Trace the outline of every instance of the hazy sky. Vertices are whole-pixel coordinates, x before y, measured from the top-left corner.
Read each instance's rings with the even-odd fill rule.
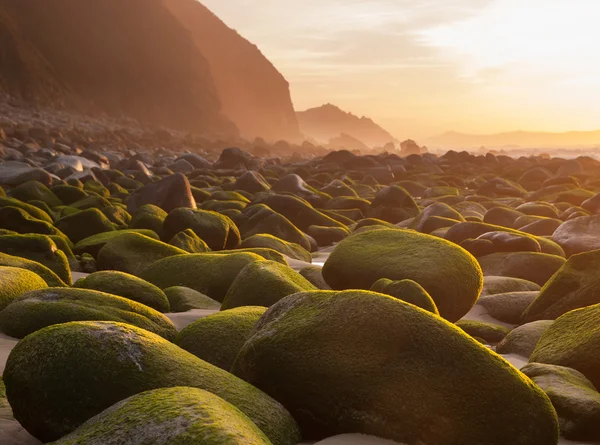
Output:
[[[518,130],[562,131],[600,129],[600,1],[591,0],[202,0],[206,5],[230,26],[257,45],[290,82],[295,108],[300,110],[330,102],[356,114],[374,118],[399,138],[429,136],[449,130],[482,133]]]

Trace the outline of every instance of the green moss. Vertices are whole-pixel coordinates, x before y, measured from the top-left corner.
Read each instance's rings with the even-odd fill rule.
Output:
[[[210,248],[215,251],[234,248],[238,246],[240,242],[240,233],[237,227],[230,218],[215,212],[202,210],[195,210],[184,208],[179,208],[172,211],[164,221],[163,232],[164,239],[170,239],[178,233],[187,229],[192,229],[201,239],[205,241]]]
[[[65,283],[71,284],[71,272],[68,260],[66,256],[48,236],[42,235],[5,235],[0,237],[0,252],[38,262],[49,268]]]
[[[157,261],[175,255],[188,254],[183,250],[178,248],[146,236],[136,233],[125,233],[120,236],[112,238],[102,247],[97,256],[97,263],[98,270],[115,270],[125,272],[137,276],[145,269]]]
[[[71,207],[81,210],[85,210],[95,208],[99,210],[110,205],[111,204],[109,200],[105,198],[96,195],[92,195],[74,203],[70,204],[70,208]]]
[[[90,254],[96,258],[100,250],[108,241],[129,233],[136,233],[159,241],[158,235],[154,231],[145,229],[127,229],[125,230],[113,231],[96,234],[82,240],[77,243],[74,250],[76,254],[81,254],[86,253]]]
[[[115,230],[114,224],[110,222],[102,212],[95,208],[91,208],[86,210],[64,217],[57,221],[55,225],[62,232],[68,236],[71,241],[75,244],[84,239],[96,234]]]
[[[523,315],[523,322],[554,319],[572,310],[600,303],[600,294],[598,290],[600,286],[600,251],[592,251],[572,256],[568,260],[544,286],[539,295]]]
[[[543,363],[569,367],[577,370],[584,374],[596,387],[600,389],[600,304],[599,304],[568,312],[557,319],[546,331],[538,343],[530,359],[531,362]]]
[[[442,317],[452,321],[458,320],[470,310],[477,300],[483,286],[483,275],[480,267],[475,258],[463,249],[442,239],[412,231],[397,229],[379,229],[353,235],[338,244],[330,255],[323,268],[323,275],[327,283],[334,289],[369,289],[378,279],[385,278],[395,281],[410,279],[421,285],[433,299]]]
[[[107,198],[110,196],[110,192],[103,184],[98,181],[89,180],[84,183],[84,190],[90,192],[92,192],[102,197]]]
[[[221,306],[219,302],[201,293],[189,288],[182,286],[174,286],[163,290],[170,303],[171,312],[176,313],[186,312],[195,309],[214,309],[219,310]]]
[[[18,421],[34,436],[45,442],[57,439],[72,432],[86,421],[118,402],[136,394],[153,389],[181,386],[203,389],[223,398],[246,414],[276,445],[296,445],[300,439],[295,421],[281,405],[257,389],[227,372],[205,362],[160,337],[142,329],[119,323],[93,322],[77,322],[48,327],[29,336],[16,346],[9,357],[4,375],[8,397]]]
[[[483,339],[489,344],[495,344],[501,341],[509,334],[511,330],[505,327],[496,324],[472,320],[459,320],[455,325],[473,337],[477,337]]]
[[[196,388],[184,387],[174,387],[147,391],[129,398],[104,411],[87,422],[69,435],[53,443],[53,445],[104,445],[108,443],[133,444],[194,444],[217,445],[238,443],[241,438],[246,445],[272,445],[261,430],[244,414],[231,404],[211,393]]]
[[[0,266],[12,267],[24,269],[28,270],[37,274],[51,287],[65,287],[66,285],[52,270],[40,263],[17,256],[9,255],[10,254],[0,253]]]
[[[347,237],[350,233],[349,229],[340,227],[332,227],[314,226],[310,226],[307,230],[307,234],[311,236],[315,240],[319,246],[329,246],[341,241]],[[350,221],[351,224],[353,221]]]
[[[114,224],[119,227],[123,228],[127,228],[132,218],[130,214],[121,206],[113,205],[114,206],[104,207],[100,209],[103,214]]]
[[[84,199],[88,196],[86,192],[79,188],[69,185],[56,185],[51,188],[51,190],[60,200],[63,204],[67,206],[76,202]]]
[[[236,210],[240,211],[244,209],[247,205],[247,203],[239,201],[225,201],[213,200],[209,200],[202,203],[200,207],[201,209],[206,210],[213,211],[221,213],[228,210]]]
[[[175,286],[183,286],[193,289],[218,301],[222,302],[230,286],[241,270],[251,262],[265,261],[262,257],[252,253],[241,252],[220,255],[212,253],[178,255],[155,262],[141,273],[140,277],[163,289]]]
[[[270,261],[274,261],[287,266],[288,263],[284,256],[279,252],[275,250],[268,248],[261,248],[258,247],[254,248],[240,248],[232,250],[227,250],[215,252],[210,252],[218,255],[228,255],[234,253],[242,253],[242,252],[255,254],[265,259]]]
[[[207,252],[211,250],[205,242],[191,229],[187,229],[181,232],[180,232],[173,237],[169,242],[169,244],[179,248],[187,252],[192,253],[200,253]]]
[[[245,203],[249,203],[250,201],[249,199],[240,193],[235,191],[216,191],[210,195],[210,199],[220,201],[239,201]]]
[[[50,207],[59,206],[63,204],[59,198],[47,187],[43,184],[37,181],[30,181],[13,188],[10,192],[10,196],[24,202],[38,200],[44,202]]]
[[[423,287],[414,281],[408,279],[397,281],[393,281],[386,278],[382,278],[374,283],[370,290],[374,292],[385,294],[414,305],[433,313],[439,316],[439,312],[432,298]]]
[[[540,253],[528,252],[512,252],[508,253],[496,253],[479,257],[478,260],[485,276],[500,276],[517,278],[533,282],[541,286],[543,286],[564,264],[566,260],[562,257]]]
[[[161,236],[164,221],[168,215],[168,213],[159,207],[151,204],[140,206],[134,213],[130,224],[130,228],[135,229],[147,229],[152,230]]]
[[[242,248],[267,248],[275,250],[288,257],[302,261],[311,262],[312,258],[311,254],[304,248],[297,244],[288,242],[269,234],[258,234],[245,239],[244,239],[241,245]]]
[[[37,274],[28,270],[20,268],[0,266],[0,311],[21,295],[32,290],[43,289],[48,287],[46,282]]]
[[[299,292],[317,289],[301,275],[289,267],[272,261],[261,261],[249,264],[241,270],[231,285],[223,301],[222,310],[245,306],[252,306],[269,307],[287,296]]]
[[[484,277],[484,284],[481,296],[493,295],[511,292],[521,292],[540,291],[541,286],[533,282],[527,280],[510,277],[488,275]]]
[[[51,217],[47,213],[35,206],[25,203],[14,198],[8,197],[0,197],[0,207],[16,207],[21,209],[25,211],[35,218],[41,220],[45,221],[51,224],[53,221]]]
[[[200,319],[189,325],[180,332],[175,341],[177,345],[198,357],[224,370],[229,371],[234,361],[245,342],[249,339],[257,322],[266,311],[266,307],[257,307],[247,306],[223,311]]]
[[[77,282],[75,286],[79,288],[96,290],[130,299],[164,313],[170,311],[170,305],[166,295],[161,289],[143,280],[132,275],[121,272],[113,271],[101,271],[92,274]]]
[[[298,422],[305,440],[318,440],[348,431],[376,436],[410,444],[446,445],[450,443],[498,445],[550,445],[558,442],[558,426],[555,412],[544,393],[509,363],[450,323],[426,311],[388,296],[371,292],[354,290],[343,292],[305,292],[288,297],[269,309],[256,325],[254,335],[245,343],[231,371],[283,403]],[[443,428],[439,430],[439,419],[443,419]]]
[[[48,288],[28,292],[13,300],[0,314],[0,331],[15,338],[23,338],[32,333],[51,325],[76,321],[111,321],[127,323],[142,328],[160,335],[168,340],[173,340],[177,334],[177,330],[173,324],[166,316],[147,306],[128,299],[95,290],[71,288]]]
[[[50,223],[33,217],[29,213],[22,209],[15,207],[5,206],[7,207],[0,207],[0,227],[4,229],[11,230],[21,234],[34,233],[49,235],[60,235],[65,236],[59,230]]]

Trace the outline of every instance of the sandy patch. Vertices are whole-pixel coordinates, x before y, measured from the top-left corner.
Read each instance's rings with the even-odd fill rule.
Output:
[[[165,315],[172,321],[176,328],[180,331],[189,325],[197,320],[219,312],[219,309],[195,309],[187,312],[179,313],[166,313]]]
[[[518,326],[502,322],[492,317],[484,307],[480,305],[476,304],[461,320],[469,320],[490,323],[506,327],[510,329],[514,329]]]

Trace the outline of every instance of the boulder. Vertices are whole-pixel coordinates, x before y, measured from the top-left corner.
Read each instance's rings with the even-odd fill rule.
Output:
[[[540,339],[553,322],[550,320],[541,320],[522,325],[516,328],[509,333],[505,337],[497,346],[496,351],[502,354],[516,354],[529,359],[536,347]]]
[[[121,230],[101,233],[93,235],[78,242],[75,246],[74,252],[80,255],[86,253],[91,255],[95,258],[97,257],[99,252],[109,241],[113,239],[129,233],[136,233],[159,241],[158,235],[154,231],[146,229],[125,229]]]
[[[27,270],[33,272],[39,276],[51,287],[66,287],[65,282],[60,279],[52,270],[40,263],[17,256],[0,253],[0,266],[18,268]]]
[[[184,208],[179,208],[170,212],[164,222],[163,229],[163,239],[170,239],[178,233],[187,229],[192,229],[212,250],[216,250],[232,249],[238,246],[240,242],[240,233],[237,227],[230,218],[217,212],[202,210],[196,210]]]
[[[99,271],[91,274],[75,283],[75,287],[83,289],[89,289],[99,291],[129,299],[145,305],[163,313],[170,312],[170,305],[166,295],[161,289],[141,279],[126,273],[115,271]]]
[[[146,204],[138,208],[132,216],[132,219],[129,225],[130,229],[149,229],[160,235],[162,232],[164,221],[169,214],[159,207],[151,204]]]
[[[257,322],[266,311],[266,307],[257,307],[247,306],[223,311],[200,319],[189,325],[180,332],[175,340],[175,344],[199,358],[229,372],[242,346],[251,336]]]
[[[479,444],[494,445],[555,445],[559,439],[556,415],[546,395],[507,362],[448,322],[414,306],[381,294],[354,290],[343,292],[305,292],[288,297],[269,309],[257,324],[254,335],[245,343],[231,371],[261,389],[286,406],[300,425],[304,440],[315,440],[343,433],[363,433],[410,444],[447,445]]]
[[[91,208],[64,217],[58,220],[55,224],[58,229],[66,235],[75,244],[84,239],[99,233],[114,231],[116,229],[114,224],[99,210],[95,208]]]
[[[331,290],[331,288],[325,281],[322,274],[322,267],[318,266],[311,266],[313,265],[302,268],[299,273],[318,289],[323,290]]]
[[[148,390],[178,386],[199,388],[211,392],[235,406],[250,418],[274,444],[295,445],[300,441],[296,424],[287,411],[277,402],[259,390],[230,374],[196,357],[155,334],[126,324],[107,322],[76,322],[48,327],[29,336],[18,344],[10,354],[4,374],[7,395],[17,420],[33,435],[45,443],[65,436],[102,411],[127,398]]]
[[[559,256],[540,253],[528,252],[515,252],[511,253],[496,253],[477,258],[483,271],[484,275],[511,277],[530,281],[542,286],[564,265],[565,259]]]
[[[556,230],[552,236],[552,240],[559,244],[565,251],[568,256],[576,254],[600,249],[600,215],[584,216],[571,219],[565,222]]]
[[[312,257],[310,253],[300,245],[286,241],[269,234],[257,234],[243,240],[240,247],[243,248],[267,248],[275,250],[288,257],[294,259],[310,263],[312,261]]]
[[[323,275],[327,283],[335,290],[352,289],[370,289],[375,282],[382,278],[387,278],[395,281],[410,279],[422,286],[434,300],[441,316],[451,321],[456,321],[466,314],[477,301],[483,285],[483,276],[476,260],[466,251],[458,246],[439,238],[407,230],[393,229],[382,229],[360,233],[349,237],[337,245],[327,260],[323,268]]]
[[[409,279],[397,281],[393,281],[386,278],[382,278],[373,284],[370,290],[376,292],[388,295],[408,303],[412,304],[439,316],[439,312],[432,298],[423,287],[414,281]]]
[[[10,192],[10,196],[24,202],[37,200],[45,203],[50,207],[54,207],[63,205],[63,202],[45,185],[37,181],[31,181],[22,184],[14,188]]]
[[[132,215],[141,207],[147,204],[152,204],[162,209],[168,213],[178,208],[185,208],[196,209],[196,203],[192,195],[189,182],[186,176],[180,173],[175,173],[157,182],[151,183],[131,193],[127,201],[127,209]]]
[[[539,291],[519,291],[515,292],[509,292],[489,295],[480,297],[477,304],[483,307],[491,317],[502,322],[517,325],[521,323],[522,315],[529,305],[537,298]]]
[[[270,185],[264,177],[259,173],[255,171],[247,171],[239,177],[236,181],[234,186],[236,190],[240,190],[245,191],[249,193],[257,193],[266,191],[270,189]]]
[[[47,288],[47,284],[40,276],[33,272],[26,269],[15,267],[10,267],[0,266],[0,312],[18,297],[29,291]]]
[[[170,311],[173,313],[177,313],[186,312],[195,309],[209,309],[220,310],[221,305],[218,301],[214,300],[209,297],[194,290],[183,286],[174,286],[163,290],[170,302]]]
[[[185,251],[189,253],[202,253],[207,252],[211,250],[205,242],[191,229],[187,229],[181,232],[180,232],[175,235],[169,240],[169,244]]]
[[[509,333],[510,329],[496,324],[473,320],[463,319],[456,322],[456,325],[466,333],[478,340],[482,340],[487,344],[493,345],[498,343],[504,339]]]
[[[512,292],[533,292],[538,291],[542,288],[540,285],[530,281],[522,279],[509,277],[488,275],[484,277],[484,285],[481,293],[481,297],[498,294],[502,294]]]
[[[300,274],[289,267],[273,261],[250,262],[241,270],[229,288],[223,300],[221,309],[225,310],[245,306],[252,306],[269,307],[287,296],[299,292],[317,289]]]

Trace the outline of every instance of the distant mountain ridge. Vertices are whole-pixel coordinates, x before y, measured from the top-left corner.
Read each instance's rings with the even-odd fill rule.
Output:
[[[460,133],[458,132],[448,132],[441,135],[425,139],[424,141],[427,145],[448,148],[474,148],[484,146],[488,148],[509,147],[513,146],[523,148],[568,148],[584,146],[592,147],[596,146],[600,146],[600,130],[593,131],[572,131],[559,133],[547,132],[533,132],[521,131],[482,135]]]
[[[0,92],[42,106],[74,108],[84,113],[103,112],[115,116],[131,116],[141,121],[218,137],[234,138],[241,134],[250,139],[261,135],[264,139],[300,138],[287,82],[257,48],[227,26],[206,8],[193,0],[0,0]]]
[[[358,140],[368,146],[383,146],[388,143],[395,141],[395,138],[388,132],[368,117],[359,117],[351,113],[343,111],[337,106],[331,104],[327,104],[320,107],[313,108],[296,113],[301,131],[305,137],[314,139],[320,143],[328,143],[330,140],[338,138],[342,135],[346,135]]]

